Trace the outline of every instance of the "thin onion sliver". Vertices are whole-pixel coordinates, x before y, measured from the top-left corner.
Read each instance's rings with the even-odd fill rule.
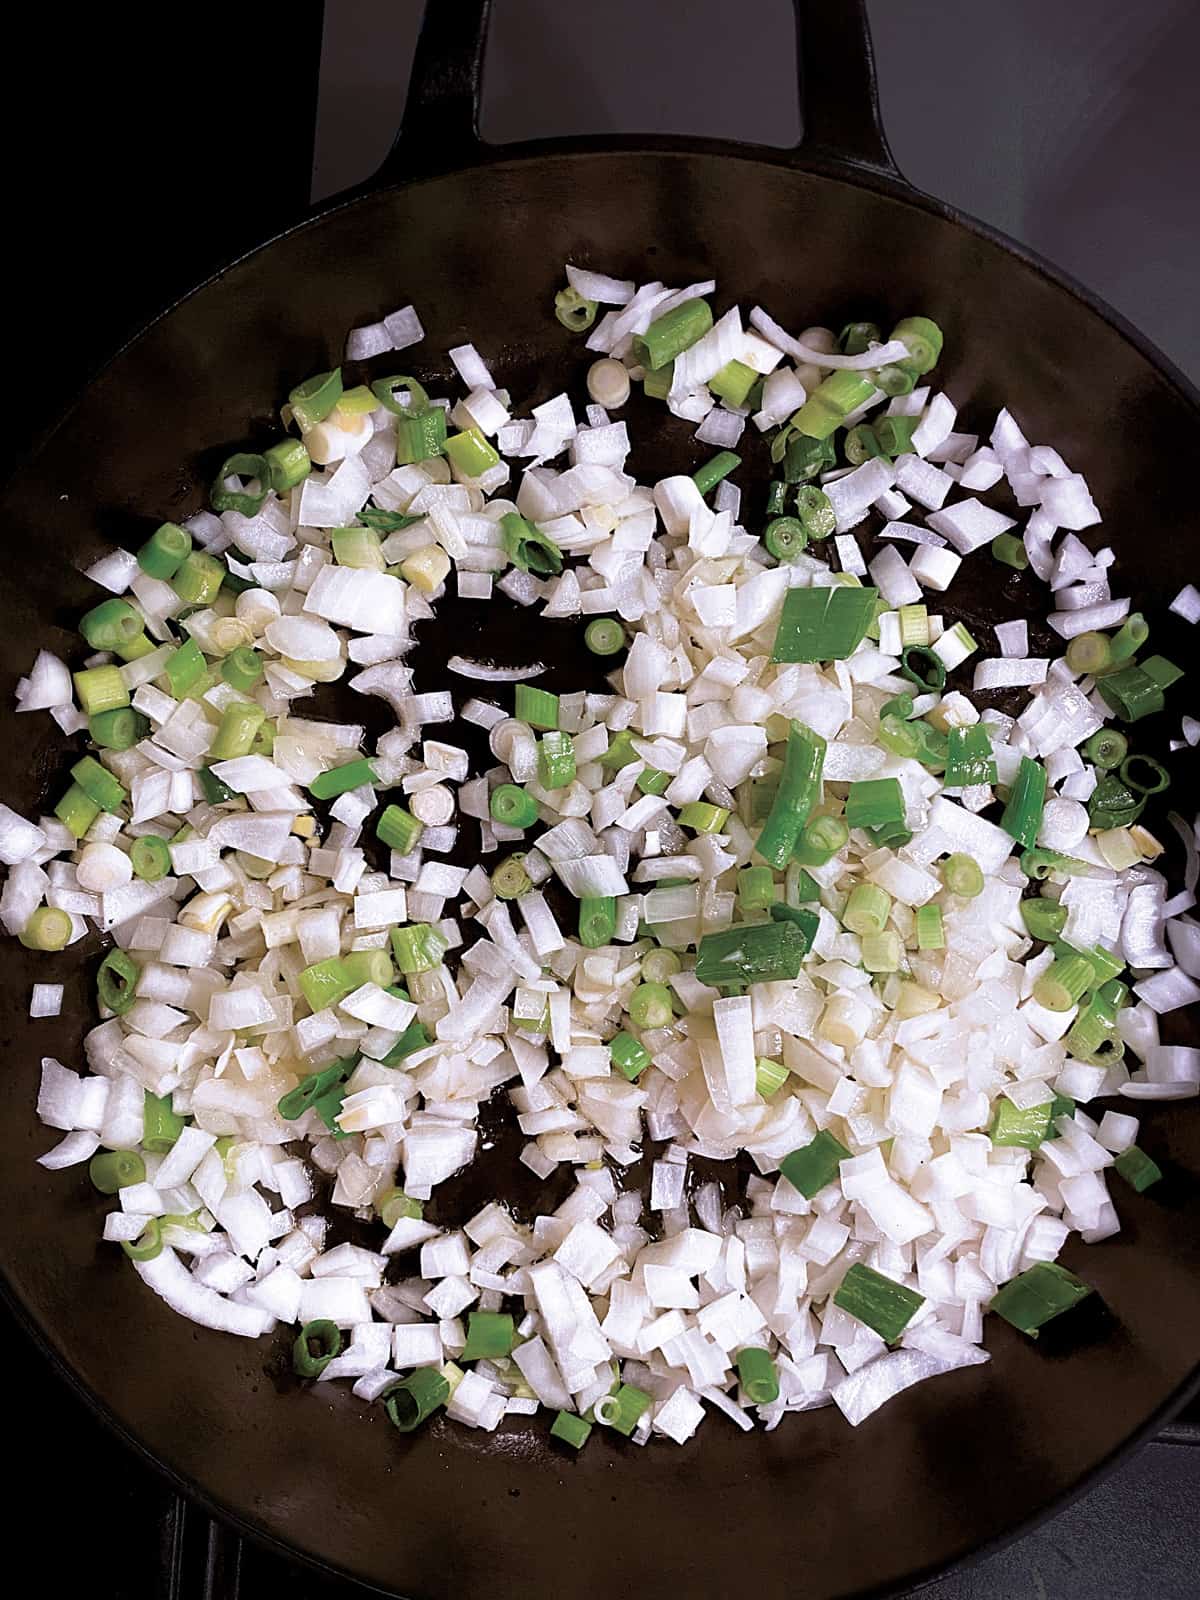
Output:
[[[464,677],[484,682],[522,682],[540,675],[545,671],[545,663],[535,662],[524,666],[508,667],[496,666],[455,655],[446,662],[448,670]]]

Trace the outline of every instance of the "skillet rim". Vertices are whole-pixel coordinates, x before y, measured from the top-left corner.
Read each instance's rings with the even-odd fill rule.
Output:
[[[155,311],[77,384],[68,403],[41,429],[0,477],[0,498],[71,419],[90,389],[108,374],[121,358],[179,309],[239,267],[279,244],[354,206],[379,201],[399,191],[424,187],[484,167],[521,166],[535,161],[601,159],[611,156],[702,157],[776,167],[879,195],[959,227],[1004,251],[1076,300],[1115,331],[1154,369],[1155,375],[1200,416],[1200,389],[1155,342],[1093,290],[1034,250],[991,225],[911,185],[897,173],[816,151],[786,150],[744,142],[674,136],[592,135],[531,141],[499,148],[479,142],[476,161],[381,185],[374,179],[325,201],[260,244],[243,251]],[[158,1455],[75,1369],[51,1328],[32,1312],[0,1261],[0,1298],[59,1375],[103,1424],[164,1478],[215,1520],[283,1559],[354,1584],[369,1593],[400,1595],[400,1590],[384,1589],[343,1565],[287,1541],[262,1521],[212,1495],[202,1484]],[[900,1590],[889,1582],[858,1591],[858,1600],[881,1600],[919,1589],[939,1577],[983,1561],[1045,1523],[1085,1495],[1160,1431],[1183,1406],[1200,1394],[1200,1356],[1190,1372],[1136,1428],[1076,1480],[1014,1526],[945,1560],[913,1570]]]

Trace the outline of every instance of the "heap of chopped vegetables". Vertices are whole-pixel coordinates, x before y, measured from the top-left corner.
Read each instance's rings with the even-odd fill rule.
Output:
[[[585,422],[564,393],[520,416],[472,345],[449,352],[466,392],[444,401],[393,367],[424,335],[411,306],[349,336],[367,382],[325,371],[291,390],[279,444],[225,461],[204,511],[89,569],[102,597],[79,624],[88,653],[74,668],[41,650],[17,697],[84,746],[49,814],[31,822],[0,806],[4,927],[50,957],[98,927],[113,939],[96,977],[102,1020],[83,1041],[89,1074],[45,1060],[38,1112],[65,1136],[42,1165],[88,1164],[95,1189],[116,1199],[103,1228],[155,1294],[206,1326],[253,1337],[295,1323],[294,1368],[305,1379],[348,1378],[404,1432],[441,1410],[475,1428],[548,1407],[553,1437],[578,1450],[596,1425],[634,1439],[690,1437],[710,1406],[741,1429],[833,1401],[854,1424],[909,1383],[979,1361],[988,1308],[1030,1336],[1089,1292],[1057,1259],[1074,1232],[1090,1243],[1119,1229],[1109,1169],[1140,1193],[1161,1176],[1122,1103],[1197,1095],[1200,1051],[1159,1043],[1158,1015],[1200,998],[1193,828],[1185,891],[1169,897],[1141,811],[1169,776],[1137,738],[1180,674],[1110,584],[1112,553],[1078,537],[1101,519],[1083,479],[1002,411],[983,445],[931,381],[943,335],[926,316],[791,336],[761,310],[712,315],[712,281],[676,291],[571,268],[554,310],[594,353]],[[572,620],[612,687],[557,695],[533,682],[542,672],[451,658],[479,698],[414,682],[411,627],[457,596]],[[423,1204],[477,1154],[479,1107],[499,1093],[527,1139],[521,1160],[540,1180],[573,1171],[566,1199],[531,1217],[494,1203],[450,1228],[426,1220]],[[1032,571],[1050,586],[1064,657],[1031,656],[1026,619],[971,632],[943,599],[966,557]],[[686,474],[643,486],[625,471],[630,386],[663,402],[717,453]],[[367,750],[364,729],[295,714],[319,686],[341,680],[388,703],[396,723]],[[756,1170],[732,1205],[688,1163],[746,1153]],[[326,1244],[328,1207],[380,1220],[378,1248]],[[450,724],[486,729],[495,765],[475,773]],[[38,983],[30,1016],[57,1015],[62,986]],[[762,461],[739,487],[748,421]],[[1200,597],[1189,585],[1173,608],[1195,623]],[[625,1174],[650,1156],[649,1199]]]

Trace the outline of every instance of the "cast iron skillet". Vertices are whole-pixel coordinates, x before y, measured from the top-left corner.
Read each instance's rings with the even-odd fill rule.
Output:
[[[14,718],[11,689],[39,643],[78,657],[74,622],[96,593],[78,571],[115,539],[134,546],[159,519],[195,511],[224,447],[270,434],[274,409],[292,382],[339,359],[344,330],[412,299],[429,333],[410,361],[423,377],[447,376],[446,348],[476,338],[522,404],[579,381],[578,348],[548,313],[564,259],[677,284],[714,274],[725,297],[768,304],[787,326],[930,313],[947,335],[939,381],[983,416],[1010,402],[1032,439],[1053,442],[1090,479],[1123,575],[1148,606],[1162,606],[1186,575],[1194,514],[1191,488],[1169,467],[1194,449],[1198,395],[1158,352],[1106,307],[1007,241],[913,190],[897,173],[878,123],[862,4],[799,4],[806,139],[795,152],[677,139],[582,140],[490,151],[474,133],[487,0],[440,0],[426,18],[402,134],[375,182],[232,266],[162,317],[112,361],[7,488],[0,507],[8,555],[10,625],[0,639],[6,800],[23,809],[42,804],[63,771],[64,749],[47,717]],[[86,1399],[178,1483],[243,1529],[334,1570],[411,1596],[634,1593],[666,1581],[686,1595],[874,1594],[919,1580],[1047,1513],[1160,1424],[1194,1387],[1200,1303],[1200,1121],[1193,1107],[1149,1109],[1146,1140],[1170,1180],[1145,1198],[1120,1192],[1124,1229],[1115,1241],[1065,1256],[1103,1293],[1110,1325],[1078,1336],[1070,1358],[989,1324],[990,1364],[919,1386],[854,1432],[829,1408],[745,1437],[717,1417],[683,1450],[594,1438],[578,1458],[558,1453],[540,1423],[481,1436],[443,1423],[405,1439],[337,1386],[305,1392],[284,1380],[280,1345],[215,1336],[169,1314],[98,1237],[102,1209],[82,1170],[48,1175],[32,1164],[52,1140],[32,1117],[39,1055],[79,1062],[98,941],[54,963],[68,990],[60,1023],[26,1023],[28,988],[45,963],[9,941],[3,971],[6,1157],[0,1172],[0,1255],[10,1298]],[[529,650],[518,613],[448,605],[414,658],[424,685],[477,628],[498,653]],[[536,1187],[511,1183],[511,1141],[498,1134],[495,1152],[441,1207],[451,1217],[496,1191],[528,1207]],[[696,461],[689,429],[663,425],[633,465],[646,472]],[[950,592],[977,619],[1043,604],[1015,578],[1004,593]],[[578,635],[566,625],[551,649],[539,624],[538,652],[552,651],[554,688],[580,682]]]

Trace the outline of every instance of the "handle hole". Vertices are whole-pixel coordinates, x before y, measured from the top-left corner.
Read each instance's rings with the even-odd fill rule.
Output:
[[[501,144],[543,137],[613,132],[690,135],[734,139],[784,148],[796,145],[800,134],[792,0],[753,0],[751,28],[745,7],[726,0],[689,0],[687,7],[653,5],[644,0],[606,0],[603,6],[563,5],[561,0],[495,0],[484,81],[481,132],[486,142]]]
[[[363,182],[376,172],[394,140],[411,71],[421,17],[421,4],[396,5],[393,0],[356,0],[352,3],[325,6],[311,198],[315,203]]]

